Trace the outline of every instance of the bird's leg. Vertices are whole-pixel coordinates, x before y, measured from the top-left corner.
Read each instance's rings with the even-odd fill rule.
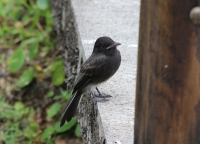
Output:
[[[105,99],[98,99],[98,98],[90,89],[90,94],[91,94],[95,102],[104,102],[109,100],[104,98]]]
[[[98,91],[99,96],[96,97],[103,97],[103,96],[97,87],[96,86],[97,93]]]
[[[96,89],[99,95],[95,97],[104,98],[109,98],[113,96],[108,95],[102,95],[102,94],[96,86]]]
[[[93,91],[90,90],[90,93],[94,99],[95,96],[93,92]]]
[[[96,89],[98,93],[97,95],[95,94],[94,93],[94,92],[90,90],[90,93],[94,99],[95,102],[105,102],[109,100],[105,98],[109,98],[113,96],[107,95],[102,95],[102,94],[96,86]],[[98,99],[99,98],[101,99]]]
[[[98,101],[96,97],[93,92],[93,91],[90,90],[90,93],[96,103]]]

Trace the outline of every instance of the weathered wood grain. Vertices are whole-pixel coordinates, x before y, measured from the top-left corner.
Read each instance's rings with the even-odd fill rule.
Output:
[[[156,0],[142,0],[141,3],[140,26],[139,43],[137,80],[136,99],[136,106],[134,134],[134,144],[200,144],[200,27],[192,25],[189,15],[191,9],[200,4],[200,2],[196,0],[187,1],[173,0],[158,1]]]

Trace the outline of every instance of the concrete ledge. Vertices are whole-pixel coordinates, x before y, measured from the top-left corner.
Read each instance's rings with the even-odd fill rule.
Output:
[[[138,33],[139,17],[139,10],[140,0],[123,0],[125,1],[117,0],[71,0],[73,10],[74,10],[75,19],[79,33],[81,42],[86,58],[88,58],[92,52],[94,43],[97,38],[101,36],[109,36],[114,40],[123,44],[118,49],[120,50],[122,57],[122,62],[120,67],[117,73],[106,83],[100,87],[102,91],[109,94],[113,96],[108,102],[104,103],[97,103],[97,105],[93,102],[89,96],[83,98],[80,104],[79,109],[79,120],[81,124],[84,142],[88,144],[97,144],[97,143],[101,144],[106,143],[111,144],[115,141],[119,140],[123,144],[133,144],[133,125],[135,93],[135,82],[136,74],[137,54]]]
[[[57,36],[57,43],[56,47],[58,52],[61,51],[63,56],[64,62],[65,72],[67,76],[66,82],[68,89],[71,89],[74,83],[75,78],[80,68],[81,63],[85,60],[85,57],[82,45],[80,33],[78,31],[77,23],[74,14],[73,8],[71,4],[71,0],[58,0],[56,1],[50,0],[54,22],[54,30]],[[102,124],[100,115],[98,109],[97,104],[91,99],[90,95],[84,95],[79,105],[79,110],[78,114],[79,122],[81,126],[82,134],[83,141],[87,144],[105,144],[106,142],[105,135],[103,129],[103,124]]]

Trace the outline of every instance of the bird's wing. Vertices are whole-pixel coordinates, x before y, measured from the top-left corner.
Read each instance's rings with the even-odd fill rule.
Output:
[[[75,82],[74,88],[72,93],[74,93],[74,92],[83,88],[90,82],[93,77],[94,72],[96,73],[98,71],[100,64],[102,61],[104,57],[105,56],[98,55],[100,56],[92,56],[87,60],[86,61],[82,66],[78,75]]]
[[[77,90],[81,90],[90,82],[91,78],[88,76],[82,75],[80,72],[79,74],[75,82],[75,83],[72,93],[73,95]]]

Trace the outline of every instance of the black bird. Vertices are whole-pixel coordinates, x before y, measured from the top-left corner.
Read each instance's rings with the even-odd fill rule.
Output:
[[[82,66],[75,82],[74,87],[72,92],[72,96],[68,102],[65,110],[61,117],[61,121],[60,125],[61,127],[64,125],[65,121],[70,121],[74,115],[75,115],[78,104],[83,93],[87,92],[92,87],[94,87],[103,82],[107,80],[115,74],[119,67],[121,62],[121,57],[120,53],[117,49],[117,46],[122,44],[114,41],[109,37],[103,36],[105,37],[101,37],[96,40],[92,54],[85,62]],[[104,97],[99,91],[97,87],[96,88],[96,89],[99,95],[98,97]]]

